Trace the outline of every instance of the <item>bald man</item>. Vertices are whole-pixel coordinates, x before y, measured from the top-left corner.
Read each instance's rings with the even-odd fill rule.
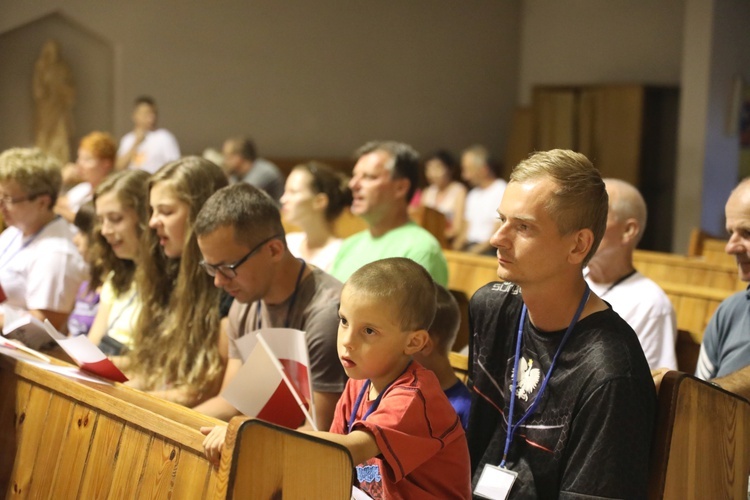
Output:
[[[705,380],[711,380],[725,389],[750,398],[750,289],[735,293],[720,304],[710,321],[704,334],[697,368],[696,376]],[[750,282],[750,177],[742,181],[732,192],[725,206],[726,227],[729,238],[725,251],[736,258],[739,276],[742,281]]]
[[[651,369],[661,367],[677,369],[675,348],[676,332],[675,312],[668,297],[656,283],[637,272],[633,265],[633,253],[639,242],[645,229],[647,217],[646,204],[638,190],[627,182],[616,179],[605,179],[606,190],[609,196],[609,207],[606,230],[599,247],[588,265],[586,279],[593,292],[610,304],[613,310],[625,320],[636,333]]]

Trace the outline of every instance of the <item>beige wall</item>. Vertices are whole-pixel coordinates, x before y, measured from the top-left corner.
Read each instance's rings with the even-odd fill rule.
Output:
[[[106,39],[114,56],[111,82],[100,82],[111,87],[113,116],[111,126],[117,136],[128,131],[131,100],[140,93],[152,94],[159,101],[162,125],[175,132],[185,153],[200,152],[205,146],[218,146],[226,135],[252,133],[262,154],[269,156],[347,156],[366,140],[391,138],[407,141],[424,151],[443,145],[457,150],[477,141],[502,152],[518,85],[518,1],[472,0],[469,9],[466,3],[428,0],[357,2],[329,0],[276,2],[272,0],[200,2],[162,1],[106,2],[41,0],[33,2],[0,2],[0,36],[55,11]],[[17,96],[0,106],[0,111],[18,116],[29,113],[28,99],[21,102]],[[13,56],[26,64],[38,55],[39,47],[28,47]],[[74,67],[82,53],[63,45],[67,57]],[[0,148],[12,146],[17,141],[0,132]],[[89,98],[84,85],[78,90],[81,101]]]
[[[682,48],[684,0],[566,0],[523,0],[521,14],[522,18],[519,87],[519,102],[527,105],[530,101],[533,85],[550,84],[633,83],[679,85]]]

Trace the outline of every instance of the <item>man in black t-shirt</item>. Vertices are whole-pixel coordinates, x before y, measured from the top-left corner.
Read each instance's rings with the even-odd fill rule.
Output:
[[[608,199],[601,177],[585,156],[571,151],[555,150],[534,154],[515,168],[498,209],[500,227],[489,242],[497,248],[498,275],[505,283],[490,283],[478,291],[471,300],[470,382],[475,393],[468,429],[475,493],[510,472],[518,474],[510,491],[510,498],[578,498],[582,496],[624,498],[646,497],[649,454],[656,408],[655,390],[645,358],[634,331],[595,294],[590,293],[582,275],[583,268],[596,250],[606,225]],[[508,439],[509,422],[513,431]]]

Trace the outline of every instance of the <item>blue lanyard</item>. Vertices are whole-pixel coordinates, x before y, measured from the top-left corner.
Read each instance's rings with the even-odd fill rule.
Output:
[[[369,378],[364,384],[359,393],[354,404],[346,429],[347,434],[350,432],[356,418],[357,411],[361,405],[363,397],[369,389],[370,383]],[[402,373],[387,385],[379,394],[360,420],[366,420],[369,415],[377,409],[384,394],[396,380],[398,380],[408,369],[411,364],[411,360]]]
[[[18,254],[32,243],[50,224],[59,218],[59,216],[55,216],[52,220],[47,223],[29,238],[26,242],[22,243],[21,247],[12,254],[0,267],[1,270],[10,263]],[[7,252],[16,240],[23,233],[18,233],[11,241],[6,247],[0,255],[0,260],[4,257]]]
[[[306,268],[306,262],[302,259],[298,259],[302,265],[296,279],[294,290],[290,300],[285,321],[284,328],[289,328],[291,315],[297,296],[299,285],[304,272]],[[261,300],[258,300],[256,306],[256,330],[260,330],[262,325],[261,312]]]
[[[509,412],[507,427],[506,440],[503,456],[500,467],[505,468],[508,452],[515,432],[520,426],[533,412],[541,401],[542,395],[545,390],[559,356],[581,314],[590,294],[590,290],[587,284],[577,310],[560,343],[541,385],[538,393],[533,402],[515,425],[513,425],[513,418],[518,380],[519,362],[522,342],[523,328],[527,311],[526,304],[523,305],[518,330],[513,373],[510,397]]]

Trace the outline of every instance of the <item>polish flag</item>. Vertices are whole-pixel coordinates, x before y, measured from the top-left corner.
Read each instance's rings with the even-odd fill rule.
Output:
[[[81,369],[112,381],[119,382],[126,382],[128,379],[97,346],[92,343],[87,336],[83,335],[74,337],[66,337],[56,330],[49,320],[45,319],[44,326],[47,332]]]
[[[244,361],[239,371],[222,394],[227,401],[247,416],[262,419],[272,423],[294,429],[304,424],[307,418],[315,428],[311,383],[309,371],[309,356],[304,332],[293,329],[273,328],[260,330],[254,334],[246,335],[235,341],[237,347]]]

